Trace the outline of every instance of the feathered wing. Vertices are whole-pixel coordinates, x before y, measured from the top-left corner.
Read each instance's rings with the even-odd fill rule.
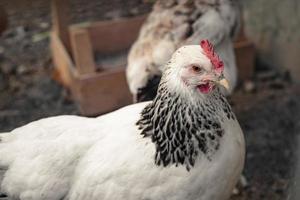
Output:
[[[11,197],[18,199],[43,199],[47,200],[54,199],[61,199],[66,195],[70,187],[70,178],[73,174],[77,163],[80,158],[84,153],[92,144],[99,135],[92,133],[93,125],[83,118],[72,116],[63,116],[57,117],[49,118],[34,122],[19,128],[4,136],[0,136],[3,140],[0,144],[0,164],[2,168],[7,168],[4,178],[1,184],[1,190],[6,193]]]
[[[194,22],[192,26],[193,30],[193,34],[187,39],[186,44],[197,44],[201,40],[206,39],[210,41],[215,47],[222,42],[225,38],[234,39],[234,38],[239,30],[240,23],[239,19],[240,15],[239,12],[238,5],[228,2],[226,3],[221,3],[217,8],[208,10],[200,17]]]
[[[237,77],[235,59],[233,49],[232,41],[239,29],[239,11],[238,6],[230,1],[226,0],[219,1],[220,3],[215,5],[205,4],[201,4],[201,1],[196,0],[193,6],[183,4],[181,5],[170,4],[171,6],[165,5],[163,1],[158,1],[148,18],[142,27],[138,38],[132,47],[128,57],[127,74],[127,78],[131,93],[135,96],[135,100],[140,101],[153,99],[155,95],[150,98],[143,99],[143,95],[147,97],[146,90],[155,82],[155,78],[161,76],[162,67],[170,58],[175,49],[187,44],[197,44],[204,39],[208,39],[215,47],[217,52],[224,61],[225,67],[225,75],[229,80],[233,89],[235,87]],[[153,94],[153,86],[150,90]]]
[[[48,118],[36,121],[5,134],[0,134],[0,169],[5,171],[4,177],[1,184],[1,192],[9,195],[10,197],[18,199],[49,200],[59,200],[65,197],[68,193],[73,182],[75,172],[81,159],[94,144],[105,139],[108,135],[117,134],[122,134],[122,128],[119,129],[120,132],[114,132],[110,127],[116,127],[116,122],[120,123],[117,127],[123,127],[123,131],[128,126],[133,126],[138,117],[144,105],[142,104],[135,105],[126,107],[115,112],[96,118],[88,118],[72,116],[61,116]]]
[[[149,87],[156,78],[157,77],[161,78],[161,71],[160,67],[168,60],[176,48],[175,43],[169,38],[168,34],[170,31],[170,17],[172,17],[171,13],[166,10],[164,12],[158,13],[154,11],[150,14],[147,20],[142,27],[139,36],[137,40],[133,45],[130,51],[128,58],[128,63],[126,71],[127,79],[131,93],[138,99],[138,90],[144,90],[147,86]],[[158,18],[164,19],[163,21]],[[156,94],[156,87],[155,89],[154,89]],[[151,100],[154,98],[152,96]]]

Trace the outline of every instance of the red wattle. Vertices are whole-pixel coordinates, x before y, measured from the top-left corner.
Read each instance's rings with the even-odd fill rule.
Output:
[[[206,83],[204,84],[198,85],[197,87],[201,93],[208,94],[212,89],[213,87],[209,84],[211,83]]]

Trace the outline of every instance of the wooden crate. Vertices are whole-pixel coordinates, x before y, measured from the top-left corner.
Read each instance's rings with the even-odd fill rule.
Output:
[[[95,53],[100,54],[112,54],[130,48],[131,44],[136,40],[140,27],[145,19],[145,15],[126,19],[121,19],[114,21],[103,21],[99,22],[69,25],[68,20],[68,10],[69,6],[67,0],[52,0],[53,24],[53,30],[51,36],[51,47],[54,65],[56,70],[56,77],[65,87],[69,88],[74,98],[78,104],[82,114],[88,116],[92,116],[108,112],[132,103],[132,98],[127,85],[125,74],[125,68],[126,62],[116,66],[105,66],[97,64],[95,60]]]
[[[69,0],[52,0],[53,24],[53,30],[51,36],[51,47],[57,78],[65,87],[69,88],[83,115],[92,116],[102,114],[132,103],[132,98],[127,85],[125,74],[125,69],[126,61],[120,65],[114,66],[105,66],[96,62],[95,53],[100,54],[113,54],[129,48],[136,39],[140,28],[146,17],[142,16],[112,21],[105,21],[70,25],[68,17]],[[252,44],[241,34],[235,45],[235,49],[237,57],[237,63],[239,70],[239,77],[243,80],[251,78],[253,73],[254,50]]]

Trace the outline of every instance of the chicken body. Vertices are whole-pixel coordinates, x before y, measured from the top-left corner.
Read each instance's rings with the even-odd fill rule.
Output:
[[[1,167],[8,168],[2,183],[1,189],[10,196],[18,199],[47,200],[58,200],[62,199],[79,200],[85,199],[94,200],[100,199],[107,200],[125,199],[138,200],[142,199],[165,200],[192,200],[199,199],[203,200],[226,199],[230,194],[243,165],[243,150],[243,141],[240,128],[237,122],[231,121],[229,126],[225,128],[226,133],[221,144],[221,149],[214,157],[214,163],[203,157],[196,162],[195,167],[188,171],[182,166],[178,167],[172,166],[166,168],[156,166],[153,160],[155,149],[151,139],[142,137],[135,125],[140,113],[147,103],[133,105],[95,119],[75,116],[62,116],[43,119],[29,124],[4,135],[0,135],[1,139],[0,148],[0,161]]]
[[[168,61],[175,50],[181,46],[189,44],[199,44],[199,40],[208,39],[215,47],[215,49],[225,64],[225,69],[224,74],[230,84],[230,90],[225,94],[231,94],[237,83],[237,72],[233,44],[233,40],[239,29],[239,11],[237,3],[238,0],[158,0],[152,11],[143,25],[138,38],[131,49],[128,57],[127,74],[127,78],[130,90],[133,95],[136,102],[152,100],[155,96],[158,85],[163,69],[164,64]]]
[[[135,104],[96,118],[90,118],[75,116],[59,116],[39,120],[4,134],[0,134],[0,169],[6,170],[1,186],[1,191],[13,199],[28,200],[84,200],[119,200],[123,199],[138,200],[144,199],[153,200],[223,200],[228,199],[238,179],[244,164],[245,148],[243,134],[238,122],[224,96],[220,91],[219,84],[224,84],[222,67],[212,62],[217,56],[212,57],[213,49],[207,41],[203,41],[208,45],[193,45],[182,47],[174,53],[169,63],[165,68],[156,97],[153,101]]]

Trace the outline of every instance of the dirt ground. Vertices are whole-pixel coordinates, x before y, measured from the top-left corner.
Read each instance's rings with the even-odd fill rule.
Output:
[[[281,200],[287,198],[295,161],[296,137],[300,130],[300,87],[290,83],[288,76],[283,73],[279,73],[258,65],[253,82],[254,89],[240,87],[230,100],[237,116],[244,131],[247,145],[247,153],[244,174],[248,182],[248,187],[240,188],[238,194],[232,196],[232,200]],[[67,92],[51,78],[53,69],[48,45],[49,41],[48,35],[51,27],[50,16],[50,6],[48,0],[28,0],[24,1],[12,0],[1,0],[0,4],[4,5],[8,12],[10,25],[8,29],[0,38],[0,132],[8,131],[34,120],[44,117],[62,114],[79,114],[77,107],[68,97]],[[117,18],[121,16],[131,16],[149,11],[152,4],[137,0],[126,1],[118,0],[109,1],[100,0],[96,1],[72,0],[72,22],[80,22],[86,20],[93,20]]]

